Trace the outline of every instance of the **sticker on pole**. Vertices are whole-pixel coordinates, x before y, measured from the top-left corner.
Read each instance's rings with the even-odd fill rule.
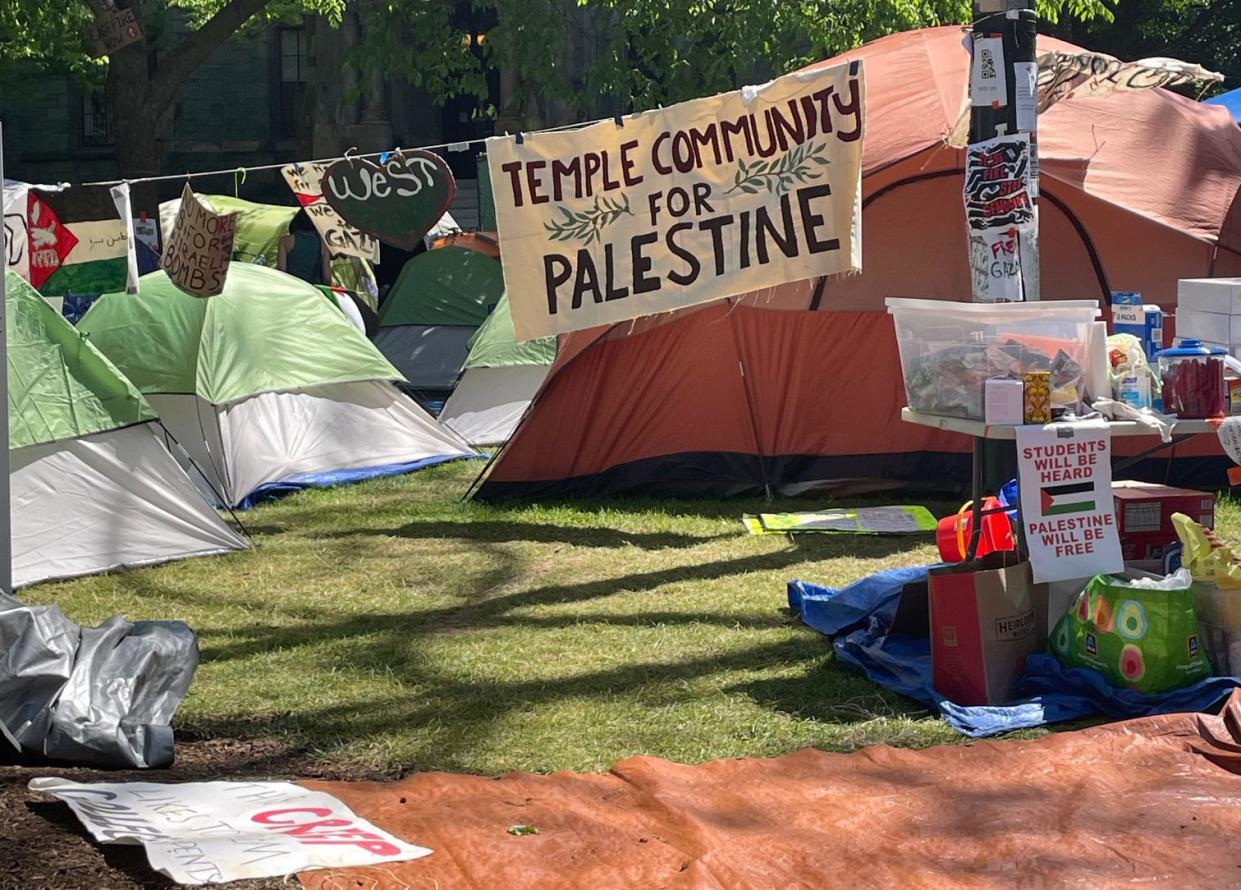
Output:
[[[1110,433],[1104,420],[1025,426],[1016,428],[1019,475],[1020,510],[1035,583],[1053,582],[1122,571],[1124,567],[1111,491]]]
[[[76,783],[59,777],[31,779],[29,789],[50,794],[67,803],[97,842],[144,846],[151,867],[179,883],[197,885],[287,875],[310,869],[359,867],[417,859],[433,851],[403,842],[355,815],[348,807],[330,795],[283,782],[119,783]]]

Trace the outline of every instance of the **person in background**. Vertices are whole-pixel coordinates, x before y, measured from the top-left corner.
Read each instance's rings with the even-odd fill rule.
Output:
[[[315,285],[332,283],[332,275],[329,254],[324,243],[304,209],[299,209],[289,224],[289,233],[280,238],[277,265],[279,269]]]

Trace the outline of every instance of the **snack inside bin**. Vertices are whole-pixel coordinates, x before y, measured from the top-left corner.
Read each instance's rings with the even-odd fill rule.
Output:
[[[1053,410],[1079,409],[1086,381],[1090,325],[1100,314],[1096,301],[1054,301],[1035,303],[977,304],[930,300],[888,299],[887,307],[894,320],[909,408],[925,413],[981,420],[985,417],[985,381],[998,378],[1021,380],[1029,372],[1048,372],[1051,376],[1051,400]]]

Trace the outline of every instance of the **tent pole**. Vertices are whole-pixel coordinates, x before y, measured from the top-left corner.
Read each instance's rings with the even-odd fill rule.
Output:
[[[728,300],[729,309],[728,314],[730,326],[732,330],[739,371],[745,395],[761,471],[764,490],[766,500],[770,502],[774,500],[760,434],[753,396],[750,386],[750,380],[745,368],[740,339],[734,316],[734,311],[737,305],[733,300]]]
[[[8,431],[9,427],[8,408],[6,289],[4,283],[0,281],[0,428],[6,433],[6,446],[3,450],[3,464],[0,468],[0,513],[3,517],[0,533],[0,591],[12,595],[12,537],[10,487],[10,451],[8,445]],[[3,125],[0,123],[0,189],[4,178],[3,149]]]

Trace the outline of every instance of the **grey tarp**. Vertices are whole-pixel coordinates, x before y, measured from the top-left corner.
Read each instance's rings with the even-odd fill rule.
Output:
[[[116,615],[96,628],[79,628],[55,606],[29,606],[0,592],[0,732],[18,749],[53,759],[106,767],[133,768],[163,767],[172,764],[174,749],[171,719],[186,692],[199,662],[196,635],[185,623],[174,621],[128,621]]]

